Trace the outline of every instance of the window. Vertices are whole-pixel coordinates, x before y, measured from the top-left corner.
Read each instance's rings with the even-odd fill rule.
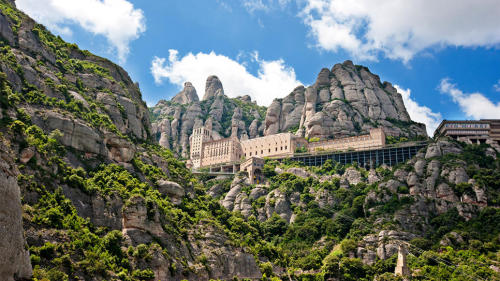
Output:
[[[285,146],[285,150],[287,150],[287,146]]]
[[[276,146],[275,151],[278,151],[277,147]]]
[[[252,152],[250,152],[249,156],[252,156]]]
[[[268,152],[269,154],[271,151],[271,149],[269,149]]]
[[[261,150],[261,156],[263,154],[263,150]]]
[[[283,147],[281,145],[280,150],[283,150]]]

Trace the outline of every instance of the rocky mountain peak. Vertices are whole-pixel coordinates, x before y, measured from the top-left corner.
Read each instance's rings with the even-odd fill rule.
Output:
[[[222,83],[217,76],[213,75],[207,78],[206,82],[205,93],[203,99],[204,100],[206,100],[216,96],[219,92],[219,94],[224,94]]]
[[[199,101],[199,97],[198,96],[195,88],[192,84],[191,82],[186,82],[185,81],[183,90],[181,91],[173,97],[171,101],[175,103],[184,104],[190,104],[190,103]]]
[[[295,131],[297,135],[306,137],[335,138],[368,133],[371,128],[383,127],[388,134],[409,136],[426,135],[425,125],[413,122],[406,110],[401,96],[393,86],[387,82],[382,83],[377,75],[373,74],[364,66],[354,65],[352,61],[347,61],[334,65],[331,70],[327,68],[321,69],[314,84],[308,87],[297,87],[286,98],[274,100],[267,112],[265,134],[275,134],[280,132]]]

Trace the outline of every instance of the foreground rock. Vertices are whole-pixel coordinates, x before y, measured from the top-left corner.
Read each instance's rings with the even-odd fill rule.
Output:
[[[30,279],[32,275],[32,268],[26,244],[22,222],[22,214],[20,189],[17,183],[17,170],[14,164],[13,157],[8,152],[10,149],[3,139],[0,139],[0,217],[1,224],[0,231],[0,279],[7,281],[19,280],[19,278],[26,279]]]

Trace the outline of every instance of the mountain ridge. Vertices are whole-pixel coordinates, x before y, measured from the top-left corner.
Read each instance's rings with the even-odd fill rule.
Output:
[[[153,122],[153,129],[160,144],[175,151],[184,157],[188,155],[190,131],[209,124],[216,139],[224,137],[235,136],[241,139],[252,138],[286,132],[291,132],[301,137],[325,139],[338,138],[366,134],[373,128],[382,127],[386,134],[414,139],[420,136],[427,137],[425,125],[412,121],[405,107],[402,97],[389,82],[381,82],[379,76],[371,73],[366,67],[355,65],[349,60],[333,66],[331,70],[324,68],[319,73],[315,83],[309,87],[299,86],[284,98],[274,99],[269,107],[259,107],[249,96],[238,98],[230,98],[224,94],[223,83],[214,75],[207,77],[204,97],[201,101],[193,97],[193,92],[196,96],[196,89],[187,81],[184,88],[169,101],[162,100],[150,109]],[[231,123],[223,121],[231,119]],[[261,113],[264,108],[265,114]]]
[[[163,102],[172,109],[149,114],[138,88],[120,67],[107,60],[83,51],[55,36],[13,6],[11,1],[0,0],[0,238],[0,280],[13,280],[220,280],[402,280],[410,277],[393,275],[397,264],[401,269],[398,246],[406,245],[410,253],[403,272],[418,280],[500,280],[499,258],[500,242],[500,152],[487,144],[473,145],[446,138],[433,139],[408,162],[392,167],[382,166],[368,170],[356,164],[342,165],[328,160],[322,167],[307,167],[291,161],[266,161],[261,169],[265,184],[252,185],[244,172],[233,176],[193,175],[175,153],[158,145],[157,125],[167,119],[169,127],[176,118],[179,130],[208,120],[220,128],[221,137],[264,134],[266,109],[258,106],[247,97],[230,99],[223,95],[218,83],[210,83],[212,96],[204,101],[196,101],[190,89],[179,96],[179,103]],[[200,111],[191,119],[180,114],[191,107]],[[321,88],[308,93],[321,99]],[[318,105],[334,102],[325,100]]]

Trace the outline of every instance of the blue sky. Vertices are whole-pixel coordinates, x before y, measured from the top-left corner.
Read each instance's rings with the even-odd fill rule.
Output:
[[[127,70],[134,81],[139,82],[144,98],[151,106],[161,99],[169,99],[180,90],[186,80],[193,82],[201,98],[204,91],[204,81],[208,75],[215,74],[221,78],[226,94],[230,96],[249,94],[261,104],[268,105],[274,98],[286,96],[298,84],[312,85],[320,69],[348,59],[366,66],[385,81],[398,85],[413,119],[427,124],[432,129],[442,119],[500,118],[500,8],[500,3],[495,0],[483,0],[480,6],[471,0],[456,0],[452,8],[446,0],[423,1],[369,0],[149,0],[16,0],[20,8],[68,41],[75,42],[82,48],[117,62]]]

